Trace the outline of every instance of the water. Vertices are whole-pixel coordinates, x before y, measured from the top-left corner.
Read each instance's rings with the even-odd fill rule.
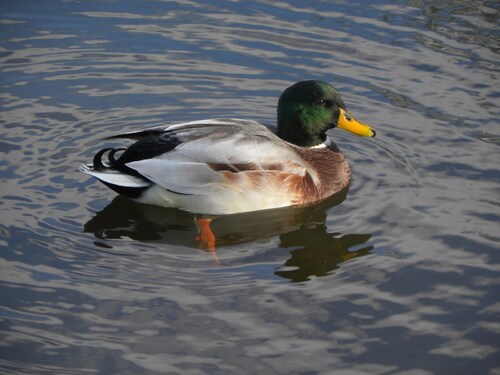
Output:
[[[2,1],[0,5],[1,110],[1,243],[0,369],[3,374],[250,374],[500,374],[499,233],[499,38],[498,23],[500,7],[497,1],[299,1],[279,2],[255,1],[84,1]],[[331,133],[349,160],[354,176],[348,195],[305,210],[283,210],[215,219],[213,226],[218,245],[216,255],[199,248],[193,214],[141,205],[116,196],[109,190],[76,170],[106,144],[103,136],[169,122],[228,116],[274,121],[276,101],[282,90],[297,81],[312,78],[329,81],[339,88],[351,112],[377,129],[377,139],[360,139],[337,130]]]

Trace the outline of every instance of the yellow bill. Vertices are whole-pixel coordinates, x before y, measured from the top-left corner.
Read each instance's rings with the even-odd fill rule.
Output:
[[[351,115],[346,111],[340,107],[340,113],[338,121],[338,127],[343,129],[354,134],[361,136],[369,137],[373,137],[377,134],[371,127],[357,120]]]

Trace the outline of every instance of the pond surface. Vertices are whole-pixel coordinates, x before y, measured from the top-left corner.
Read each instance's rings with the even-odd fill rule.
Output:
[[[500,235],[499,20],[500,4],[496,1],[204,1],[66,1],[4,0],[0,3],[1,199],[0,373],[10,374],[500,374]],[[102,138],[116,133],[169,123],[216,117],[238,117],[274,122],[278,95],[287,87],[302,79],[320,79],[336,85],[352,113],[378,130],[376,139],[359,138],[335,129],[331,134],[350,162],[353,178],[348,194],[306,209],[287,209],[217,218],[212,224],[217,240],[216,255],[199,248],[194,214],[144,205],[122,198],[76,169],[81,162],[90,162],[95,152],[107,145],[120,145]]]

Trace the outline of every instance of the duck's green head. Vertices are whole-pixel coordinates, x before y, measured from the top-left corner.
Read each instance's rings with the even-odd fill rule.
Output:
[[[347,112],[345,105],[338,91],[328,83],[316,80],[308,80],[299,82],[286,89],[281,96],[278,103],[278,136],[287,141],[296,145],[306,147],[318,145],[326,140],[326,130],[337,127],[361,136],[375,136],[375,131],[367,125],[360,122]]]

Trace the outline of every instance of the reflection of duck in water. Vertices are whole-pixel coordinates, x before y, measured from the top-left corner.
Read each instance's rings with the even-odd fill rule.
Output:
[[[367,254],[373,247],[364,245],[370,238],[371,234],[349,234],[329,233],[326,225],[327,211],[344,200],[347,190],[343,191],[318,204],[307,207],[289,207],[272,210],[220,216],[213,219],[212,226],[219,250],[224,247],[243,243],[262,242],[279,236],[279,247],[288,249],[291,256],[285,263],[285,268],[281,267],[274,274],[294,281],[305,281],[312,275],[322,276],[337,268],[340,263],[349,259]],[[98,246],[108,247],[113,244],[112,240],[127,237],[138,241],[190,247],[199,247],[200,243],[195,241],[197,230],[194,221],[195,215],[177,209],[158,207],[136,203],[119,195],[106,207],[85,224],[83,231],[93,233],[99,239],[106,240],[105,244],[97,241]],[[267,262],[274,257],[283,258],[283,253],[275,248],[267,250],[265,255],[258,252],[247,252],[239,258],[238,262],[253,263]],[[217,256],[213,250],[212,255],[218,263]],[[232,261],[227,259],[224,264],[230,265]]]
[[[291,232],[286,233],[280,236],[280,247],[289,248],[291,257],[284,264],[287,268],[276,271],[275,274],[279,276],[296,282],[307,281],[310,276],[324,276],[328,274],[339,266],[339,264],[351,259],[369,254],[373,246],[364,244],[371,238],[371,234],[349,234],[343,235],[339,233],[328,233],[324,222],[320,222],[313,225],[307,226]]]
[[[347,187],[350,180],[350,171],[346,160],[338,148],[326,135],[326,131],[337,126],[361,136],[374,136],[375,132],[368,126],[357,121],[348,113],[341,97],[334,87],[321,81],[302,81],[286,89],[279,99],[278,108],[278,121],[276,134],[267,127],[252,121],[231,119],[206,120],[159,127],[118,135],[110,138],[131,138],[139,140],[128,148],[106,148],[96,153],[92,165],[82,165],[81,171],[95,177],[115,191],[144,203],[168,207],[176,207],[189,212],[212,215],[231,214],[291,206],[304,206],[319,202]],[[209,220],[199,220],[200,235],[209,247],[214,247],[214,238],[209,227]]]

